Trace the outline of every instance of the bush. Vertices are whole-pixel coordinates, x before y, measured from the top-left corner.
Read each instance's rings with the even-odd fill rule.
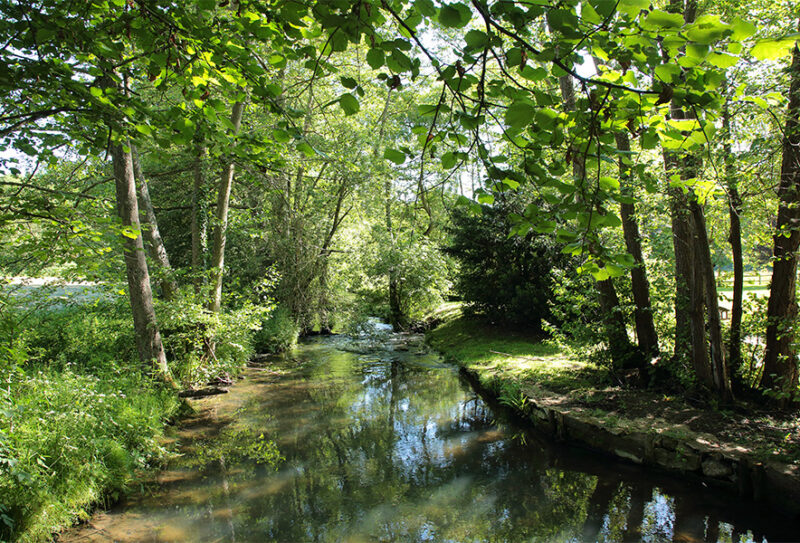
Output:
[[[289,310],[283,306],[278,306],[268,317],[262,321],[261,329],[256,332],[253,342],[255,350],[259,353],[276,353],[285,351],[296,345],[300,332],[300,328],[293,319]]]
[[[220,313],[208,313],[193,295],[168,302],[159,302],[156,307],[160,319],[163,343],[175,377],[187,386],[204,383],[219,377],[225,377],[238,374],[255,353],[254,336],[264,318],[271,310],[271,306],[257,306],[247,302],[237,309],[229,309]]]
[[[525,205],[520,196],[500,195],[493,206],[482,206],[482,213],[476,216],[469,209],[458,207],[452,213],[452,225],[449,230],[453,242],[444,250],[460,262],[460,270],[454,289],[472,311],[483,314],[490,319],[523,326],[535,332],[542,331],[543,320],[553,321],[550,304],[553,299],[553,270],[572,269],[569,258],[562,254],[552,236],[530,233],[524,236],[509,237],[512,213],[521,215]]]

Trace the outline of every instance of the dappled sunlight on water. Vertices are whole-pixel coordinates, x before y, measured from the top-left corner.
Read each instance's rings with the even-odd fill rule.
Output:
[[[178,542],[311,541],[369,542],[444,541],[539,541],[546,542],[679,541],[757,542],[800,538],[794,527],[749,505],[738,505],[714,491],[583,452],[547,444],[542,438],[514,425],[478,397],[453,369],[420,347],[418,338],[387,336],[398,350],[348,342],[343,337],[314,340],[283,359],[275,359],[269,369],[255,368],[226,395],[196,401],[200,413],[176,430],[182,455],[145,491],[62,537],[62,541]],[[410,338],[411,348],[402,345]]]

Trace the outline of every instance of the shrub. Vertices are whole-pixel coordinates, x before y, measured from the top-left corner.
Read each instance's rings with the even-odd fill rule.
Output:
[[[526,327],[534,331],[542,331],[542,321],[554,319],[549,305],[553,298],[553,270],[571,269],[569,258],[562,254],[552,236],[530,233],[524,236],[509,236],[512,214],[521,214],[525,204],[520,197],[500,195],[493,206],[482,206],[482,213],[475,215],[465,208],[457,207],[452,213],[452,225],[449,230],[453,240],[444,251],[458,259],[460,270],[454,288],[471,311],[483,314],[491,319]]]
[[[286,351],[295,345],[299,337],[300,329],[296,322],[293,319],[289,310],[284,306],[278,306],[267,318],[262,321],[261,329],[256,332],[253,343],[256,351],[260,353],[276,353]]]
[[[163,342],[174,374],[183,384],[190,385],[207,382],[218,377],[234,375],[240,372],[255,352],[254,336],[264,318],[272,310],[271,306],[258,306],[245,302],[238,308],[216,313],[207,312],[193,295],[171,301],[157,303],[157,309],[161,324]]]

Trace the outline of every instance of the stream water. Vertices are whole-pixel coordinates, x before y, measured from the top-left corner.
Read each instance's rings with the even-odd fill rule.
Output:
[[[175,428],[180,455],[151,483],[122,503],[62,537],[60,541],[180,542],[331,541],[463,542],[704,541],[735,542],[800,540],[800,527],[749,504],[738,504],[726,494],[582,451],[554,445],[517,425],[479,397],[454,369],[424,347],[420,337],[388,334],[378,339],[349,340],[341,336],[313,339],[285,357],[272,360],[262,368],[251,368],[228,394],[195,401],[199,413]]]

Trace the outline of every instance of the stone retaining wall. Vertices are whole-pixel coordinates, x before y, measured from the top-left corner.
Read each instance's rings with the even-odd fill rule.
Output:
[[[513,410],[520,416],[533,424],[536,429],[558,441],[574,444],[642,465],[656,467],[689,478],[697,478],[738,493],[743,499],[764,502],[800,520],[800,470],[797,466],[771,461],[765,462],[753,458],[751,453],[742,447],[715,442],[712,437],[694,433],[681,426],[653,423],[644,419],[632,420],[620,419],[619,423],[612,423],[594,415],[586,409],[551,405],[554,396],[535,398],[528,396],[524,408]],[[496,394],[482,385],[479,374],[462,366],[462,371],[474,385],[484,392],[496,398]]]

